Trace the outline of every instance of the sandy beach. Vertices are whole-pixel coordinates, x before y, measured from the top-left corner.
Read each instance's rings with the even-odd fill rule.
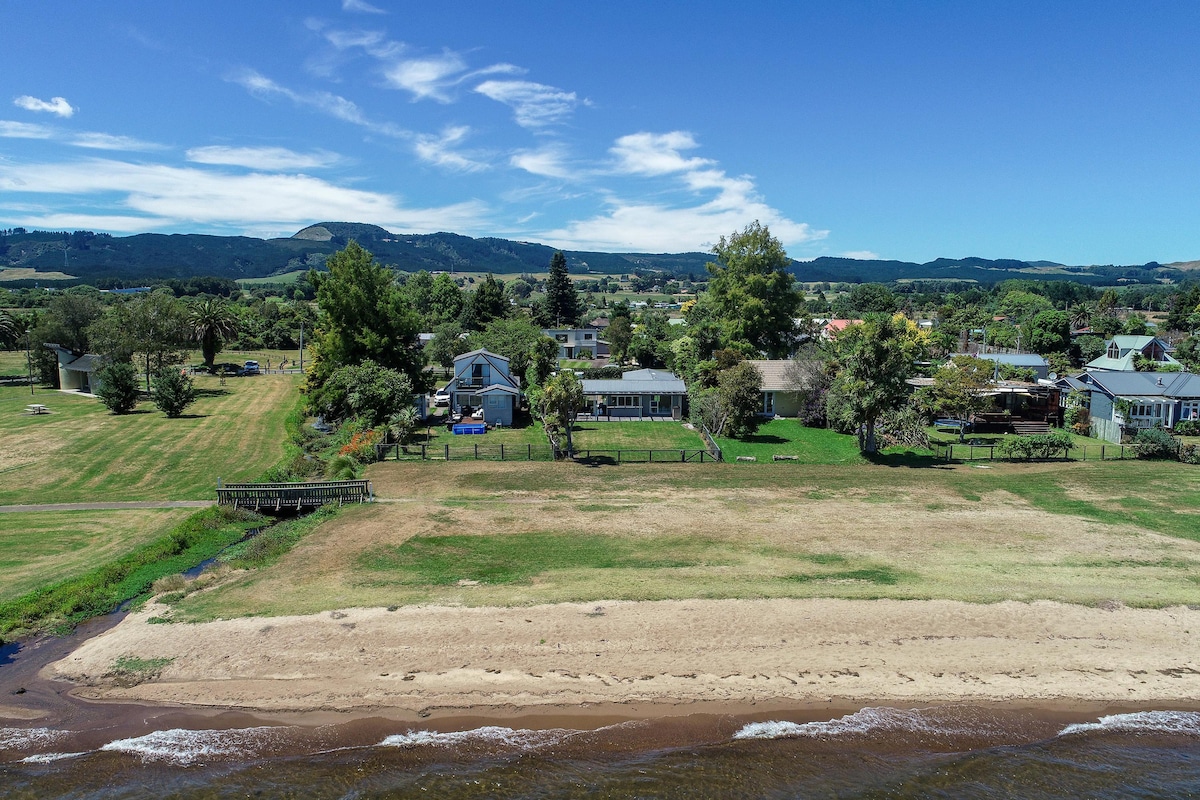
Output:
[[[940,703],[947,702],[1097,707],[1125,704],[1200,708],[1200,611],[1181,606],[1164,609],[1094,608],[1050,602],[982,604],[942,601],[776,600],[594,602],[507,608],[402,607],[397,609],[348,609],[307,616],[246,618],[197,624],[147,624],[157,608],[149,606],[45,669],[44,676],[75,682],[74,695],[93,700],[263,712],[357,712],[419,717],[455,713],[560,713],[566,709],[669,706],[681,711],[714,703],[738,707]],[[121,658],[157,664],[158,673],[130,674],[114,668]]]

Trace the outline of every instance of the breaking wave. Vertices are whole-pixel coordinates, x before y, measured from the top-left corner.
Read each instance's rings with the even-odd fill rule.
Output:
[[[429,746],[448,747],[471,745],[489,745],[522,750],[532,750],[552,746],[582,733],[577,730],[559,729],[539,730],[519,729],[497,726],[487,726],[470,730],[455,732],[440,732],[421,730],[387,736],[378,746],[409,748]]]
[[[21,763],[36,764],[43,764],[88,755],[88,752],[61,753],[55,752],[32,755],[21,760]]]
[[[46,746],[52,744],[66,736],[68,732],[44,728],[32,728],[28,729],[0,727],[0,750],[20,750]]]
[[[926,709],[906,710],[884,707],[869,707],[834,720],[799,723],[784,721],[771,721],[746,724],[733,735],[734,740],[798,738],[802,737],[823,738],[886,733],[911,735],[915,734],[941,737],[952,736],[977,736],[993,733],[995,728],[976,716],[967,715],[947,709]]]
[[[1200,712],[1158,711],[1146,711],[1112,715],[1101,717],[1095,723],[1080,723],[1069,725],[1060,732],[1059,737],[1093,732],[1107,732],[1161,734],[1200,736]]]
[[[244,757],[255,754],[271,741],[275,729],[270,726],[243,729],[223,730],[199,730],[173,729],[153,732],[143,736],[113,741],[101,747],[101,751],[119,752],[139,756],[144,762],[157,761],[186,766],[201,762]]]

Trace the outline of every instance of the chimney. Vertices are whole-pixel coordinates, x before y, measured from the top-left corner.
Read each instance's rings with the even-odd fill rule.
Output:
[[[1156,385],[1160,387],[1163,386],[1163,381],[1162,376],[1158,377],[1156,381]]]

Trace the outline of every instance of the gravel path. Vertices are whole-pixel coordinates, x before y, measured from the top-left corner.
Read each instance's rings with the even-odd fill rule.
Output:
[[[0,513],[11,513],[53,511],[80,511],[103,510],[144,509],[190,508],[203,508],[213,505],[214,501],[204,500],[182,500],[180,501],[133,501],[111,502],[75,503],[4,505],[0,505]]]

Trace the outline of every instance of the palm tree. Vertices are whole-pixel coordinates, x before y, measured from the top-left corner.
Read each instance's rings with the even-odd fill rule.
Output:
[[[188,313],[188,323],[193,335],[201,347],[205,365],[211,370],[214,368],[214,361],[225,340],[236,335],[238,328],[238,319],[228,302],[219,297],[204,297],[193,304]]]
[[[1072,306],[1069,310],[1070,322],[1073,330],[1079,330],[1089,327],[1093,311],[1090,304],[1079,303]]]
[[[19,332],[16,320],[7,310],[0,309],[0,347],[6,349],[14,347],[19,337]]]

